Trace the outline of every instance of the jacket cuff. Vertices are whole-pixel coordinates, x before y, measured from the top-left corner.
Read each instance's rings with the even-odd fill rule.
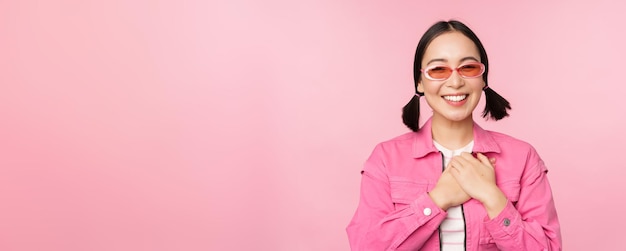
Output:
[[[444,219],[446,218],[447,212],[438,207],[426,192],[417,198],[411,205],[412,210],[417,216],[418,221],[417,225],[423,225],[429,229],[436,230]]]
[[[521,220],[521,216],[517,210],[510,201],[509,201],[505,207],[500,213],[499,215],[492,219],[487,216],[485,219],[484,224],[491,235],[495,240],[508,236],[514,235],[516,228],[520,227],[522,223]]]

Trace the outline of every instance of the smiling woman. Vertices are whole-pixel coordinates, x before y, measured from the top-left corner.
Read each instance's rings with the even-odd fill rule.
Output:
[[[455,21],[434,23],[418,43],[414,66],[416,95],[404,108],[403,121],[413,131],[377,145],[363,169],[360,202],[356,212],[347,229],[352,250],[561,250],[560,227],[544,163],[531,145],[504,134],[484,130],[474,122],[473,113],[484,90],[487,104],[482,115],[498,120],[508,116],[509,103],[487,86],[487,76],[489,68],[486,51],[477,36],[465,24]],[[424,96],[434,114],[419,128],[419,96]]]

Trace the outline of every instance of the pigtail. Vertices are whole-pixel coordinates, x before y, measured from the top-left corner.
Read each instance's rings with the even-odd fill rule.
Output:
[[[496,121],[508,116],[509,116],[507,110],[511,109],[510,103],[500,95],[493,90],[487,86],[483,88],[485,95],[486,101],[484,111],[483,109],[482,117],[486,117],[488,115]]]
[[[420,103],[421,93],[417,92],[407,104],[403,107],[403,111],[402,118],[405,125],[413,131],[416,132],[419,130]]]

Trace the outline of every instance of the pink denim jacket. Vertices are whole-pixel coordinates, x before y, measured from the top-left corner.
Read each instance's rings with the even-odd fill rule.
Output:
[[[351,250],[440,250],[439,226],[445,218],[447,213],[436,206],[427,193],[433,189],[443,171],[442,154],[434,147],[431,132],[431,121],[430,120],[417,132],[411,132],[378,144],[363,167],[360,200],[356,213],[347,228]],[[485,209],[479,201],[471,199],[462,205],[466,227],[466,250],[562,250],[560,228],[545,165],[532,146],[524,142],[503,134],[484,130],[475,123],[474,128],[474,145],[473,152],[480,152],[491,158],[496,158],[496,183],[508,199],[508,203],[501,213],[493,219],[489,219]]]

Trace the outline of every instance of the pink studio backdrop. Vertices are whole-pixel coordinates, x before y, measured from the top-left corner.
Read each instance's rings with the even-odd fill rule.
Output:
[[[626,119],[622,97],[626,92],[624,64],[626,39],[623,34],[625,4],[608,1],[528,1],[524,2],[338,1],[66,1],[0,1],[0,250],[349,250],[344,230],[357,205],[361,166],[376,143],[408,131],[400,122],[400,108],[412,97],[412,58],[418,38],[436,20],[454,18],[466,22],[483,40],[491,59],[490,85],[513,103],[512,117],[496,123],[476,118],[483,127],[511,134],[533,144],[548,164],[566,250],[611,250],[623,242],[624,202],[624,150]],[[423,105],[423,119],[430,113]]]

